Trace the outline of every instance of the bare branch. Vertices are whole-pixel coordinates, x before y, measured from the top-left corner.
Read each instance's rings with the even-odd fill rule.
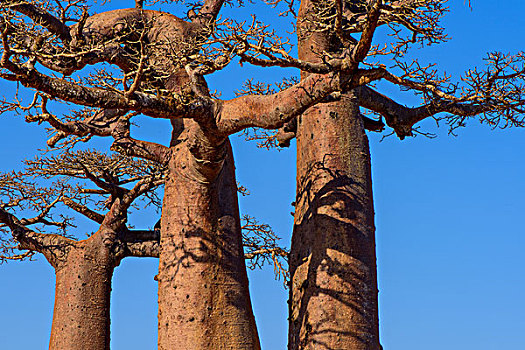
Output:
[[[374,0],[370,7],[361,37],[358,43],[353,50],[350,57],[351,66],[353,63],[354,65],[364,60],[370,50],[373,36],[378,25],[380,15],[380,11],[382,4],[382,0]]]
[[[25,1],[15,0],[0,0],[0,6],[12,9],[21,13],[29,17],[36,23],[45,27],[64,41],[69,42],[71,39],[70,30],[68,26],[51,14],[44,10],[32,4]]]
[[[91,88],[68,82],[62,79],[53,78],[42,74],[34,70],[29,70],[18,67],[12,63],[7,63],[3,66],[16,74],[16,80],[23,84],[24,86],[34,88],[51,96],[60,98],[65,101],[72,102],[81,105],[109,109],[133,110],[150,116],[162,118],[173,118],[174,116],[197,117],[207,114],[206,112],[211,108],[207,99],[197,99],[192,102],[177,101],[177,95],[169,99],[161,99],[151,95],[138,92],[133,93],[129,98],[116,92],[99,88]]]
[[[311,75],[299,83],[280,92],[271,95],[263,96],[242,96],[235,99],[223,102],[218,111],[217,122],[220,131],[225,135],[229,135],[249,127],[259,127],[267,129],[275,129],[279,128],[294,117],[302,113],[308,108],[321,100],[331,93],[340,89],[345,84],[341,84],[339,75],[335,74],[327,75]]]
[[[144,141],[134,139],[130,137],[130,125],[129,118],[121,118],[112,131],[112,135],[115,141],[111,147],[111,149],[125,155],[138,157],[157,162],[161,164],[167,164],[168,161],[171,155],[171,151],[168,147],[155,143]]]
[[[193,23],[198,24],[204,26],[208,26],[213,25],[216,18],[217,18],[218,14],[224,3],[224,0],[205,0],[203,6],[200,8],[198,13],[193,15],[194,16],[189,16]]]
[[[61,201],[70,208],[90,219],[100,224],[102,223],[104,219],[104,215],[98,213],[90,209],[86,206],[80,204],[68,197],[62,195],[61,200]]]
[[[18,249],[34,251],[42,253],[47,258],[49,262],[55,266],[60,255],[56,255],[58,251],[63,251],[66,246],[73,242],[59,235],[51,234],[43,234],[35,232],[25,227],[17,217],[0,208],[0,222],[11,229],[14,239],[19,243]]]
[[[358,87],[355,91],[361,106],[371,110],[380,114],[384,117],[387,125],[393,128],[400,140],[407,136],[412,136],[412,127],[418,122],[442,112],[446,112],[462,116],[474,116],[490,109],[490,107],[477,104],[465,104],[448,101],[444,101],[431,103],[415,108],[406,107],[368,87]]]
[[[243,244],[245,252],[245,259],[250,260],[248,267],[252,269],[259,268],[269,262],[273,264],[276,278],[282,277],[285,284],[289,277],[287,266],[288,251],[279,246],[277,242],[280,240],[268,224],[261,224],[254,218],[248,215],[243,215],[242,220]]]
[[[426,118],[435,116],[439,113],[446,112],[452,115],[445,118],[449,123],[452,129],[464,125],[465,118],[482,114],[481,120],[492,126],[499,125],[502,120],[503,126],[525,126],[524,108],[525,104],[525,57],[523,53],[512,56],[499,53],[491,53],[486,60],[488,62],[486,71],[475,69],[468,70],[462,79],[464,86],[455,85],[448,83],[448,77],[438,77],[435,71],[429,71],[427,67],[420,67],[414,62],[414,68],[405,67],[403,77],[399,77],[387,71],[384,67],[373,69],[372,79],[382,78],[397,85],[419,92],[423,95],[425,103],[418,107],[412,108],[405,107],[385,96],[367,87],[363,87],[356,89],[361,105],[384,116],[387,124],[392,127],[400,138],[411,135],[413,125]]]

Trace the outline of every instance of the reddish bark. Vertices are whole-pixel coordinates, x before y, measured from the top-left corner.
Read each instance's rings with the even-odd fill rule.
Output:
[[[350,94],[312,107],[297,120],[297,194],[294,229],[289,262],[291,275],[289,333],[289,349],[372,350],[380,349],[379,337],[374,215],[372,196],[370,159],[368,141],[356,99]],[[314,52],[335,51],[339,45],[334,33],[315,32],[312,22],[302,21],[306,17],[315,18],[310,0],[301,2],[298,25],[299,45],[299,59],[314,61],[320,60]]]
[[[115,254],[118,250],[114,250],[117,236],[114,232],[105,228],[100,230],[84,241],[74,241],[55,234],[43,234],[31,231],[26,227],[12,214],[0,209],[0,221],[8,226],[12,230],[14,238],[19,242],[19,249],[35,251],[42,253],[54,268],[56,275],[56,284],[55,301],[49,349],[54,350],[69,350],[82,349],[105,350],[109,349],[110,333],[109,302],[110,304],[111,280],[114,268],[125,254],[121,249],[122,254]]]
[[[325,0],[302,0],[298,18],[299,61],[289,56],[282,41],[271,32],[259,35],[260,23],[246,31],[229,20],[216,27],[214,21],[224,0],[205,0],[198,12],[188,11],[189,23],[165,13],[133,9],[112,11],[86,18],[87,12],[71,28],[44,8],[25,2],[4,1],[10,8],[30,18],[35,25],[26,27],[26,21],[9,15],[0,25],[2,34],[1,77],[40,91],[30,108],[5,102],[6,110],[30,112],[42,108],[42,114],[27,120],[48,122],[59,132],[48,142],[51,147],[68,135],[115,137],[114,148],[124,153],[168,164],[170,172],[164,200],[159,277],[159,348],[164,349],[259,349],[249,300],[240,237],[233,167],[227,136],[250,127],[278,128],[305,111],[298,125],[298,194],[290,266],[292,274],[290,348],[378,349],[377,292],[372,198],[368,144],[357,103],[382,115],[399,137],[411,136],[414,123],[444,110],[453,114],[452,125],[462,126],[466,117],[486,112],[489,124],[497,125],[501,119],[522,127],[515,117],[523,112],[522,89],[514,80],[523,79],[522,56],[491,54],[486,75],[470,70],[459,95],[454,97],[448,78],[436,77],[433,66],[395,64],[404,74],[398,77],[381,65],[359,66],[370,52],[375,27],[390,23],[403,26],[414,35],[405,39],[396,35],[392,54],[400,58],[409,42],[433,43],[446,39],[437,21],[445,11],[441,1],[400,0],[385,4],[381,1],[335,1],[333,11]],[[225,101],[209,97],[203,76],[226,66],[235,54],[248,63],[264,66],[295,67],[308,72],[299,83],[277,93],[263,96],[248,95]],[[130,138],[128,118],[118,118],[130,111],[172,120],[185,117],[185,127],[173,133],[178,140],[168,147]],[[60,78],[37,71],[37,62],[56,73],[70,74],[95,63],[105,62],[117,65],[125,75],[120,92],[102,74],[100,84]],[[77,121],[53,117],[44,106],[49,97],[110,111],[100,126],[95,117]],[[364,86],[380,78],[424,95],[425,105],[409,109]],[[64,288],[78,288],[73,295],[83,295],[81,286],[67,284],[76,277],[66,274]],[[226,28],[209,46],[204,39],[221,26]],[[342,91],[362,86],[354,92],[359,102],[350,94],[338,99]],[[383,123],[369,121],[368,127],[380,129]],[[32,35],[44,28],[54,35]],[[199,51],[209,51],[199,58],[192,55]],[[86,265],[81,271],[100,268]],[[151,245],[139,254],[148,254]],[[349,36],[358,32],[359,40]]]
[[[111,247],[104,244],[99,235],[93,239],[77,242],[68,248],[67,257],[56,265],[56,287],[52,329],[49,348],[55,350],[93,349],[98,350],[108,350],[110,343],[110,304],[111,282],[116,261],[111,251]]]
[[[135,199],[157,186],[153,178],[148,178],[146,172],[131,190],[105,181],[111,178],[111,167],[100,166],[101,172],[107,170],[105,179],[96,177],[81,161],[88,163],[89,157],[82,158],[78,156],[56,158],[50,163],[41,159],[36,161],[40,170],[31,169],[35,173],[17,173],[14,178],[21,193],[20,198],[13,199],[10,203],[16,203],[21,198],[35,196],[46,198],[43,203],[35,206],[38,214],[31,218],[20,218],[0,207],[0,223],[11,230],[14,239],[18,244],[17,249],[42,253],[55,270],[56,276],[55,302],[49,349],[54,350],[78,350],[82,349],[107,350],[110,344],[110,298],[112,277],[114,269],[125,256],[151,256],[158,255],[158,237],[154,231],[129,231],[126,226],[128,209]],[[81,203],[78,198],[72,199],[66,191],[54,192],[56,188],[46,188],[42,190],[50,199],[44,196],[39,192],[33,193],[34,188],[24,180],[25,174],[44,175],[49,171],[56,176],[65,175],[82,178],[74,168],[70,168],[71,163],[84,165],[84,174],[95,184],[99,184],[100,191],[105,188],[113,191],[107,202],[110,210],[103,215],[94,211]],[[79,241],[70,239],[58,234],[46,234],[34,231],[29,227],[36,224],[49,225],[54,227],[69,224],[52,221],[52,209],[59,201],[79,213],[100,224],[99,230],[86,239]],[[125,161],[116,166],[126,166]]]
[[[165,350],[218,349],[260,349],[256,328],[249,297],[247,277],[242,246],[233,159],[228,139],[218,146],[207,144],[200,128],[195,122],[185,121],[186,128],[179,138],[182,142],[174,147],[174,152],[169,162],[170,175],[165,187],[161,227],[161,250],[159,258],[159,349]]]
[[[158,248],[152,233],[144,232],[135,234],[126,230],[119,234],[104,225],[88,239],[80,241],[71,241],[62,237],[58,243],[52,246],[47,241],[43,253],[55,269],[56,277],[55,300],[49,350],[73,350],[77,349],[108,350],[110,345],[110,306],[111,286],[114,269],[125,256],[156,256]],[[111,225],[113,211],[106,215],[105,224]],[[113,219],[120,220],[118,216]]]
[[[355,103],[351,101],[339,101],[334,103],[321,104],[308,110],[299,120],[297,137],[298,151],[297,196],[294,229],[290,257],[291,286],[290,291],[290,320],[289,349],[321,349],[370,350],[379,349],[376,263],[370,162],[367,137]]]

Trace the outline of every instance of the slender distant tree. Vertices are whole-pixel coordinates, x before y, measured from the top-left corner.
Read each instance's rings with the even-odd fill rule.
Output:
[[[489,123],[503,118],[511,124],[522,124],[524,56],[491,55],[487,70],[467,72],[463,85],[454,85],[431,68],[403,62],[403,52],[412,42],[433,43],[445,39],[437,22],[444,11],[443,1],[404,0],[302,1],[295,23],[299,37],[299,56],[291,54],[290,42],[253,16],[251,20],[217,19],[224,0],[209,0],[191,5],[184,20],[164,12],[142,9],[143,1],[136,1],[136,8],[90,14],[96,8],[79,1],[32,2],[3,0],[1,16],[2,42],[1,77],[32,89],[36,94],[29,106],[5,100],[4,110],[32,113],[28,121],[47,122],[56,132],[47,144],[54,146],[96,136],[112,136],[114,151],[152,161],[168,168],[162,210],[159,264],[159,349],[256,349],[260,347],[249,298],[242,246],[233,158],[228,136],[248,128],[283,129],[274,137],[285,144],[294,133],[294,118],[304,113],[295,123],[298,137],[298,194],[290,263],[291,281],[290,348],[379,349],[374,232],[369,153],[364,128],[379,130],[384,122],[361,117],[359,105],[379,113],[400,138],[409,136],[417,122],[443,111],[457,115],[448,119],[452,125],[461,125],[463,118],[482,114]],[[224,68],[237,59],[255,65],[299,68],[302,72],[301,81],[285,80],[274,90],[249,82],[237,98],[223,101],[209,91],[204,77]],[[170,120],[174,129],[169,147],[131,138],[130,120],[139,114]],[[405,107],[376,92],[369,84],[381,79],[421,93],[425,104],[416,108]],[[372,46],[375,29],[383,24],[393,28],[396,41],[392,47]],[[51,114],[46,101],[65,101],[80,107],[72,119]],[[390,55],[395,61],[394,71],[370,59]],[[271,6],[286,5],[285,12],[295,14],[294,2],[268,1]]]
[[[127,227],[128,213],[132,205],[160,205],[155,189],[164,182],[163,169],[152,162],[134,161],[130,158],[117,155],[109,156],[93,151],[80,151],[27,161],[24,171],[0,174],[0,215],[1,251],[0,260],[18,260],[31,258],[35,253],[41,253],[55,270],[56,278],[55,302],[49,349],[109,349],[110,298],[111,284],[114,268],[127,256],[145,257],[158,255],[158,233],[153,230],[134,230]],[[95,232],[76,232],[75,218],[79,214],[95,223]]]

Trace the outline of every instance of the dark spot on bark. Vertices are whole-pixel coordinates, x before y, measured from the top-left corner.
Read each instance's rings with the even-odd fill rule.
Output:
[[[309,283],[309,281],[308,280],[304,280],[301,285],[300,289],[306,289],[308,287]]]

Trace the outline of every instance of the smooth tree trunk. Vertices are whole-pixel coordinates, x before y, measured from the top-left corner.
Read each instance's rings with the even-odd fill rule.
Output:
[[[319,349],[334,350],[373,350],[382,349],[379,342],[378,297],[375,246],[375,233],[369,145],[357,102],[351,93],[341,96],[332,96],[324,102],[309,109],[297,121],[297,193],[293,235],[289,262],[291,278],[289,328],[289,350]],[[320,60],[317,53],[338,51],[338,44],[332,33],[317,32],[315,6],[308,0],[302,0],[298,22],[299,58],[315,62]]]
[[[112,277],[115,268],[125,256],[156,256],[158,249],[158,235],[153,231],[129,231],[125,225],[127,218],[127,212],[134,199],[141,195],[140,191],[149,189],[139,182],[132,190],[118,194],[108,202],[109,210],[104,216],[69,199],[61,193],[64,204],[100,224],[99,229],[85,240],[78,241],[56,234],[46,234],[34,231],[23,224],[39,222],[33,219],[20,220],[14,215],[0,208],[0,222],[10,228],[14,239],[18,242],[18,249],[42,253],[55,270],[56,277],[55,300],[49,347],[52,350],[107,350],[110,346],[110,298]],[[37,218],[45,217],[48,213],[44,211]]]
[[[203,146],[196,122],[186,121],[187,126],[180,138],[182,142],[175,146],[169,164],[169,175],[165,188],[161,226],[161,249],[159,259],[159,350],[220,350],[224,349],[251,350],[260,348],[249,296],[247,275],[245,266],[239,217],[233,159],[228,139],[218,146]]]
[[[372,195],[369,152],[367,138],[356,106],[351,99],[337,102],[321,104],[308,110],[299,120],[297,138],[298,155],[297,192],[295,219],[290,258],[291,283],[290,298],[289,349],[371,350],[380,349],[379,343],[376,262]]]
[[[111,246],[105,245],[100,236],[93,239],[73,243],[63,248],[66,252],[65,256],[55,265],[56,278],[55,301],[51,334],[49,349],[54,350],[108,350],[110,345],[110,304],[111,282],[115,264],[115,260],[111,252]]]

